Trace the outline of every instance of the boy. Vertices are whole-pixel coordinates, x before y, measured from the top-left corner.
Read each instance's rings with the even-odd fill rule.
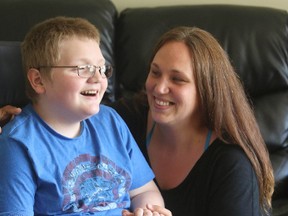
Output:
[[[80,18],[57,17],[45,21],[33,27],[24,40],[21,48],[24,68],[27,73],[26,82],[27,95],[31,99],[31,103],[24,108],[21,113],[5,126],[0,137],[0,171],[2,175],[0,179],[0,214],[19,215],[81,214],[86,213],[100,215],[120,215],[123,209],[140,209],[141,215],[145,213],[153,214],[146,207],[147,202],[164,207],[162,198],[153,180],[154,176],[152,172],[123,121],[114,110],[100,104],[107,86],[107,78],[111,77],[112,67],[107,65],[99,47],[100,39],[98,30],[89,22]]]

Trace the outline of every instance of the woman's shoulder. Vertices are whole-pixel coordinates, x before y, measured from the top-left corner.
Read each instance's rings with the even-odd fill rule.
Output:
[[[234,155],[244,156],[246,155],[241,146],[236,144],[226,143],[219,139],[214,140],[208,149],[208,150],[217,155],[227,156]]]
[[[133,125],[138,122],[146,122],[147,120],[147,115],[149,107],[148,106],[147,101],[139,97],[134,96],[136,97],[128,98],[122,98],[118,100],[112,104],[110,106],[117,111],[117,112],[124,120],[128,125]]]
[[[244,170],[249,171],[253,170],[252,165],[246,154],[243,149],[239,145],[235,144],[228,144],[218,139],[216,139],[207,150],[207,154],[202,156],[206,157],[206,160],[213,164],[214,168],[220,167],[223,170],[227,169],[231,170],[232,169],[236,171]]]
[[[118,113],[123,113],[123,114],[128,112],[129,113],[140,113],[144,111],[144,110],[148,110],[148,103],[146,97],[147,96],[141,95],[140,94],[132,97],[126,98],[121,98],[118,100],[108,105],[115,109]]]

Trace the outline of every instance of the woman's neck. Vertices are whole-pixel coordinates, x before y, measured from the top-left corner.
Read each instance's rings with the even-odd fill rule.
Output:
[[[154,124],[155,124],[153,133],[151,138],[157,140],[161,143],[165,143],[166,147],[169,145],[175,148],[185,144],[186,143],[189,145],[200,142],[204,139],[205,139],[208,131],[208,129],[205,125],[201,124],[196,124],[195,122],[197,121],[184,121],[176,123],[162,123],[154,122],[150,115],[150,119],[148,121],[148,125],[147,132],[148,132],[152,129],[153,125]]]
[[[169,189],[174,188],[183,182],[196,163],[205,151],[205,143],[208,131],[207,127],[198,127],[187,121],[187,123],[177,124],[161,124],[156,122],[149,146],[148,147],[148,154],[151,166],[155,174],[159,186],[163,189]],[[151,129],[153,123],[152,118],[148,124]]]

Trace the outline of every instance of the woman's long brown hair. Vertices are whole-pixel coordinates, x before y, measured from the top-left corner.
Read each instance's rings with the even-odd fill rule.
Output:
[[[177,27],[169,31],[163,35],[155,48],[151,59],[153,59],[158,50],[166,43],[172,41],[179,41],[185,43],[190,50],[192,59],[191,59],[194,71],[194,75],[200,98],[201,104],[207,127],[215,131],[219,139],[227,143],[234,143],[240,145],[249,159],[254,169],[257,176],[259,188],[260,205],[265,212],[269,211],[271,207],[271,201],[274,188],[274,178],[271,163],[267,149],[259,129],[255,116],[241,82],[230,62],[226,53],[214,37],[206,31],[195,27]]]

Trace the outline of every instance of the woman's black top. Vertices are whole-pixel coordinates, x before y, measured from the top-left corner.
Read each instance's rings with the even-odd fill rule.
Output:
[[[159,187],[165,202],[166,208],[172,211],[173,216],[257,216],[261,215],[259,205],[259,195],[257,179],[251,164],[244,152],[239,146],[231,144],[225,144],[217,138],[208,148],[197,162],[186,178],[181,184],[174,188],[169,190],[163,190]],[[111,105],[122,117],[128,126],[146,159],[150,163],[149,158],[147,153],[146,142],[147,120],[148,108],[147,104],[132,100],[127,100],[123,101],[119,101]]]

